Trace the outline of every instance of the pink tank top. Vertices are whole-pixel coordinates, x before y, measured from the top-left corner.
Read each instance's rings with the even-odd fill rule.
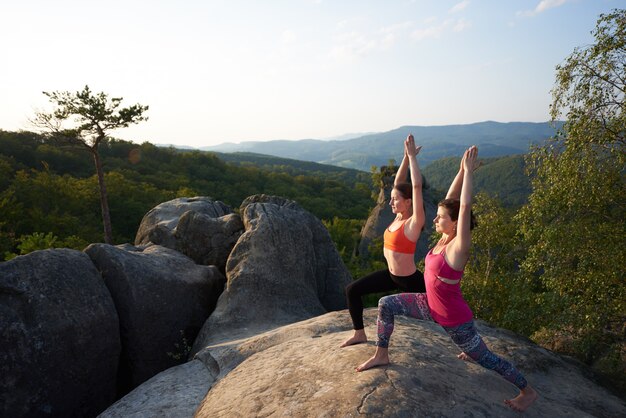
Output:
[[[444,257],[445,252],[445,248],[438,254],[433,254],[432,249],[430,250],[425,259],[425,267],[424,276],[428,303],[431,313],[432,318],[438,323],[443,326],[450,327],[456,326],[470,321],[473,317],[473,313],[464,299],[461,292],[460,281],[455,284],[448,284],[438,279],[437,276],[452,280],[461,280],[464,271],[455,270],[449,266]]]

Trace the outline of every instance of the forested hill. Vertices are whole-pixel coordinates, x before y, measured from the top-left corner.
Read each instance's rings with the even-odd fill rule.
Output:
[[[481,157],[493,157],[527,153],[530,145],[540,143],[555,135],[556,129],[561,127],[563,123],[557,123],[555,128],[549,123],[537,123],[521,122],[501,123],[489,121],[464,125],[430,126],[405,126],[386,132],[366,135],[348,140],[338,141],[307,140],[293,141],[282,140],[259,142],[243,142],[239,144],[224,144],[203,149],[222,152],[251,152],[289,158],[306,161],[311,161],[369,171],[372,165],[386,165],[390,159],[398,160],[402,155],[403,140],[408,133],[413,133],[417,143],[424,147],[420,155],[420,162],[424,167],[436,160],[447,157],[458,156],[470,145],[479,145]]]
[[[499,199],[504,207],[517,208],[525,204],[532,190],[530,178],[525,172],[524,155],[507,156],[481,159],[483,165],[475,172],[474,185],[476,192],[484,192]],[[437,160],[423,169],[423,174],[429,185],[443,196],[446,192],[459,167],[460,157],[450,157]]]
[[[341,180],[353,185],[359,182],[367,181],[369,175],[360,170],[306,161],[298,160],[248,152],[241,152],[227,153],[213,152],[220,160],[240,166],[245,167],[253,166],[262,169],[287,173],[293,175],[310,175],[324,177],[330,177],[337,180]]]
[[[113,227],[114,242],[119,243],[132,242],[139,224],[145,213],[157,204],[177,197],[203,195],[219,200],[237,209],[243,199],[251,195],[262,193],[277,195],[292,199],[321,219],[365,219],[372,205],[372,182],[370,173],[314,164],[283,160],[269,160],[261,156],[245,155],[235,163],[224,161],[213,153],[200,151],[179,151],[173,148],[161,148],[149,143],[137,144],[119,140],[110,140],[100,145],[100,154],[104,167]],[[102,241],[102,225],[97,181],[92,156],[81,148],[69,148],[45,142],[41,136],[28,132],[8,132],[0,130],[0,261],[8,251],[14,251],[20,238],[34,233],[51,234],[59,240],[55,245],[77,248],[88,243]],[[253,157],[260,162],[261,169],[250,161]]]

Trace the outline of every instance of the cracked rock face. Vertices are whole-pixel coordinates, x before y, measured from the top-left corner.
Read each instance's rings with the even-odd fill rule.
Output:
[[[176,251],[156,245],[149,246],[142,251],[137,248],[131,251],[106,244],[91,244],[84,251],[102,274],[110,298],[114,301],[117,312],[115,322],[119,316],[119,334],[122,344],[121,357],[117,376],[119,392],[126,393],[156,374],[185,360],[187,353],[186,340],[193,341],[205,320],[211,313],[223,288],[225,279],[215,266],[203,266],[195,264],[191,259]]]
[[[292,201],[275,196],[255,195],[243,201],[240,211],[246,229],[233,248],[226,265],[227,285],[218,302],[216,309],[205,323],[194,344],[192,352],[196,353],[206,346],[221,340],[231,340],[238,337],[254,335],[269,329],[314,317],[333,310],[344,309],[346,305],[344,289],[351,279],[348,271],[321,221]]]
[[[458,350],[440,326],[399,316],[390,346],[391,365],[357,373],[354,368],[372,355],[375,349],[372,342],[341,349],[338,345],[352,334],[347,311],[328,314],[243,340],[205,348],[195,359],[210,362],[217,379],[196,412],[196,417],[264,416],[325,417],[423,417],[520,417],[502,402],[517,395],[517,389],[494,372],[457,358]],[[587,378],[583,366],[550,352],[515,334],[478,322],[477,327],[492,350],[514,362],[539,393],[540,398],[523,416],[528,417],[622,417],[626,404]],[[366,310],[366,332],[371,340],[375,339],[375,309]]]
[[[195,197],[191,198],[179,198],[159,204],[148,212],[141,221],[134,243],[139,246],[155,244],[181,252],[199,264],[206,265],[215,265],[224,275],[227,259],[233,247],[243,232],[244,227],[240,215],[232,213],[231,208],[219,201],[215,201],[207,197]]]
[[[112,402],[116,395],[116,373],[121,350],[118,317],[114,303],[98,272],[86,254],[68,249],[49,249],[31,253],[0,264],[0,417],[46,417],[95,416]]]

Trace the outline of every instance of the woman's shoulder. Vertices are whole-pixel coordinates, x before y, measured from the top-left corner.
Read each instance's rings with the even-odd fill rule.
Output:
[[[414,217],[408,217],[403,223],[404,231],[406,236],[413,241],[417,241],[421,233],[423,225],[418,224]]]

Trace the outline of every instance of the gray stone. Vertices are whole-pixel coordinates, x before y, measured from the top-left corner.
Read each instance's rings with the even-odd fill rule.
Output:
[[[196,360],[177,366],[173,367],[156,375],[138,387],[114,404],[101,414],[98,418],[171,418],[192,417],[197,407],[205,396],[211,386],[215,382],[215,378],[202,362]]]
[[[155,245],[147,247],[143,252],[126,250],[105,244],[91,244],[85,251],[100,271],[113,298],[119,317],[122,346],[122,353],[118,377],[119,391],[124,394],[161,371],[185,361],[191,345],[202,325],[214,308],[226,280],[215,266],[200,266],[179,252]]]
[[[326,229],[319,220],[292,201],[273,196],[257,195],[244,200],[240,209],[245,227],[245,232],[239,239],[232,251],[226,267],[227,287],[219,300],[216,309],[204,326],[194,344],[193,353],[198,352],[202,347],[219,340],[251,335],[278,326],[317,316],[331,310],[344,309],[346,305],[344,289],[351,279]]]
[[[182,215],[186,212],[190,211],[206,215],[213,218],[217,218],[232,213],[231,208],[219,201],[214,201],[207,197],[193,197],[191,198],[179,198],[166,202],[161,203],[149,211],[143,218],[140,224],[135,240],[135,245],[148,244],[153,243],[173,249],[177,249],[177,241],[175,237],[175,230]]]
[[[250,338],[208,347],[196,357],[218,371],[218,379],[198,408],[195,417],[270,416],[323,417],[520,417],[519,413],[510,410],[502,401],[517,396],[517,389],[494,372],[457,358],[458,350],[441,327],[433,323],[398,317],[390,348],[391,365],[357,373],[354,368],[374,354],[375,346],[371,343],[342,348],[338,347],[352,333],[348,312],[329,313],[316,318],[282,327]],[[616,417],[623,417],[626,407],[624,402],[586,377],[585,368],[575,361],[561,357],[515,334],[478,322],[477,326],[486,342],[494,352],[514,362],[539,394],[539,399],[525,412],[524,417]],[[375,338],[375,308],[365,311],[366,331],[371,338]]]
[[[54,249],[34,252],[0,264],[0,416],[5,417],[88,417],[97,415],[116,399],[116,374],[120,353],[120,344],[118,318],[113,301],[100,275],[88,257],[82,252],[66,249]]]
[[[240,216],[236,214],[225,215],[217,218],[193,211],[187,211],[181,216],[175,232],[176,248],[199,264],[217,266],[220,271],[224,272],[227,260],[232,249],[243,232],[244,227]]]

